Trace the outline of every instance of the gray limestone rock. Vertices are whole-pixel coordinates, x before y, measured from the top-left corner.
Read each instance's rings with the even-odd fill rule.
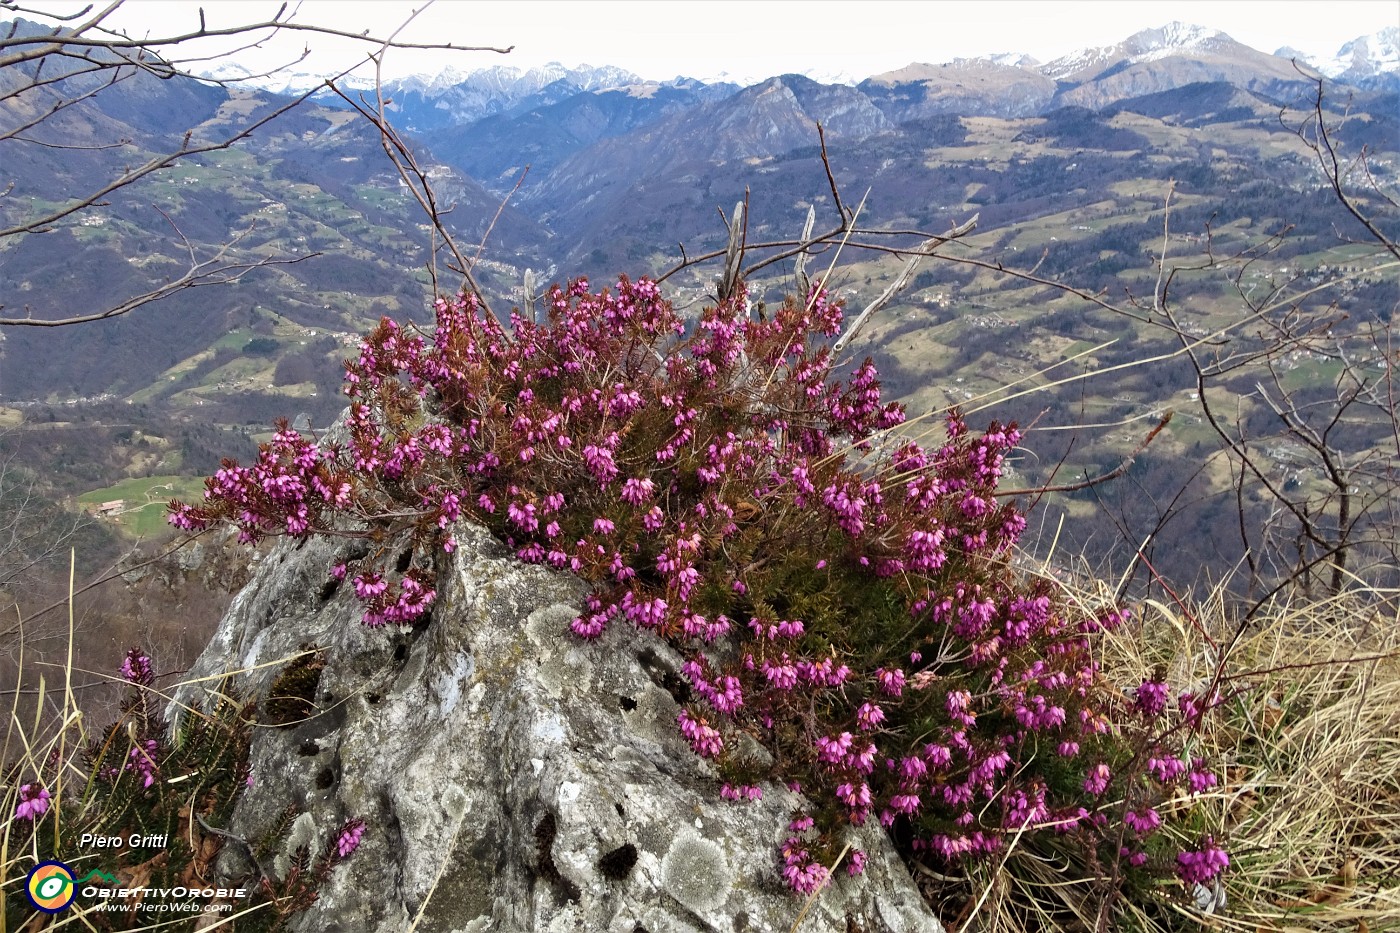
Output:
[[[588,589],[577,578],[519,562],[481,528],[463,525],[456,532],[460,547],[437,568],[439,597],[428,622],[408,631],[365,628],[351,586],[331,580],[330,566],[361,555],[363,544],[342,538],[279,544],[235,600],[170,712],[204,703],[206,691],[231,688],[262,704],[293,656],[314,644],[324,660],[309,716],[255,728],[252,749],[253,780],[226,831],[249,841],[264,837],[293,802],[306,813],[290,834],[322,850],[345,820],[358,817],[368,824],[360,850],[333,871],[314,906],[292,924],[303,931],[447,931],[788,932],[805,904],[781,883],[777,853],[789,816],[802,799],[778,785],[765,786],[761,802],[724,802],[709,766],[691,752],[676,728],[680,657],[657,640],[617,623],[596,643],[584,643],[567,632]],[[801,931],[941,931],[879,827],[866,827],[860,843],[869,854],[865,876],[851,880],[842,870],[803,919]],[[285,854],[256,866],[241,847],[229,844],[217,866],[228,879],[285,869]]]

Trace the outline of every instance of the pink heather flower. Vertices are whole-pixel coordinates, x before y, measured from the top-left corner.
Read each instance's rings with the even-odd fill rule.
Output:
[[[921,800],[918,794],[896,794],[889,799],[890,809],[896,812],[907,815],[912,814],[917,811],[921,804]]]
[[[799,838],[791,837],[785,843],[782,851],[785,861],[783,875],[789,886],[795,891],[802,894],[810,894],[820,888],[827,879],[828,873],[825,867],[814,860]]]
[[[660,626],[665,620],[668,604],[664,599],[658,597],[653,599],[640,601],[633,598],[630,592],[625,595],[621,605],[628,619],[639,627],[654,628]]]
[[[903,783],[907,785],[912,786],[927,773],[928,767],[923,758],[912,756],[901,758],[900,769]]]
[[[357,597],[363,601],[368,601],[387,592],[388,584],[378,572],[366,575],[358,575],[354,578],[353,583]]]
[[[1080,749],[1079,744],[1073,741],[1066,741],[1059,744],[1057,748],[1057,753],[1062,757],[1072,757],[1078,754]]]
[[[776,628],[776,632],[778,636],[795,640],[803,635],[805,631],[805,623],[800,620],[784,620],[777,623]]]
[[[876,671],[876,678],[881,690],[887,695],[897,697],[902,695],[905,679],[904,671],[898,668],[888,669],[882,667]]]
[[[344,561],[333,566],[330,572],[331,577],[338,581],[342,581],[347,573],[347,566]]]
[[[861,849],[853,849],[850,853],[846,866],[846,869],[849,876],[854,877],[863,873],[866,862],[866,855]]]
[[[1148,764],[1149,771],[1160,783],[1167,784],[1173,782],[1187,770],[1188,765],[1180,759],[1172,756],[1160,757],[1149,757]]]
[[[837,797],[849,807],[853,809],[862,810],[868,809],[872,803],[872,796],[869,786],[863,782],[857,786],[849,783],[844,783],[838,786],[835,792]]]
[[[716,710],[726,714],[733,713],[743,705],[743,695],[741,685],[738,679],[729,675],[725,675],[720,682],[722,689],[713,689],[708,699]]]
[[[1146,835],[1156,830],[1161,824],[1161,818],[1155,809],[1149,808],[1139,812],[1127,811],[1124,816],[1124,823],[1140,835]]]
[[[770,685],[779,690],[790,690],[796,685],[798,676],[797,668],[788,655],[784,651],[778,664],[774,664],[766,659],[762,663],[761,668]]]
[[[142,775],[142,788],[148,788],[155,784],[157,767],[153,757],[159,752],[158,743],[152,739],[148,739],[131,749],[125,770]]]
[[[131,648],[126,654],[120,670],[121,676],[127,681],[134,684],[144,686],[149,685],[153,679],[153,675],[151,659],[138,648]]]
[[[654,493],[655,484],[652,480],[644,478],[631,478],[624,483],[621,493],[621,498],[633,506],[639,506]]]
[[[1166,708],[1169,698],[1169,690],[1166,684],[1152,679],[1143,683],[1137,688],[1135,696],[1135,706],[1139,712],[1149,719],[1158,717]]]
[[[536,516],[536,506],[532,503],[527,503],[522,506],[512,502],[508,504],[507,512],[509,520],[516,526],[524,531],[533,532],[537,530],[539,522]]]
[[[1215,878],[1230,864],[1227,853],[1217,845],[1212,837],[1208,836],[1202,840],[1201,850],[1185,850],[1176,857],[1176,874],[1186,885],[1204,884]]]
[[[732,785],[726,782],[721,789],[721,798],[737,802],[742,801],[756,801],[762,798],[762,789],[755,785]]]
[[[1101,713],[1092,713],[1086,709],[1081,709],[1079,714],[1083,731],[1090,734],[1105,734],[1110,730],[1110,726],[1105,715]]]
[[[1195,758],[1192,763],[1191,770],[1188,775],[1188,782],[1192,794],[1200,794],[1217,785],[1217,775],[1206,767],[1204,760],[1200,758]]]
[[[848,732],[843,732],[839,737],[831,738],[823,736],[817,738],[815,745],[818,753],[819,760],[828,764],[838,764],[842,762],[848,753],[854,736]]]
[[[926,744],[923,751],[923,759],[932,769],[940,769],[948,767],[951,763],[952,759],[951,751],[945,746],[934,744]]]
[[[35,784],[24,784],[19,789],[19,797],[20,801],[15,811],[14,819],[35,821],[49,810],[51,796],[49,791]]]
[[[338,858],[343,859],[347,858],[357,850],[367,826],[363,820],[356,819],[349,822],[342,829],[338,837],[336,845]]]
[[[968,773],[968,782],[974,784],[988,782],[992,780],[1009,766],[1011,762],[1011,756],[1007,751],[1001,750],[988,756]]]
[[[872,743],[867,742],[864,746],[848,755],[844,762],[847,766],[852,767],[861,773],[868,774],[873,771],[875,758],[877,753],[877,747]]]
[[[1089,771],[1083,783],[1083,787],[1085,791],[1096,796],[1102,794],[1107,789],[1111,776],[1111,772],[1107,764],[1101,762],[1093,766]]]
[[[702,718],[698,719],[692,716],[688,710],[682,709],[677,718],[683,734],[691,744],[694,751],[702,757],[711,758],[717,757],[723,750],[723,740],[721,735]]]
[[[877,705],[867,702],[861,706],[857,712],[857,722],[862,729],[868,731],[877,728],[885,718],[884,710]]]
[[[586,640],[592,640],[600,637],[606,626],[606,618],[598,613],[587,617],[577,617],[570,624],[570,629],[575,635]]]
[[[617,475],[618,469],[614,461],[612,450],[590,444],[583,449],[584,462],[595,479],[605,486]]]

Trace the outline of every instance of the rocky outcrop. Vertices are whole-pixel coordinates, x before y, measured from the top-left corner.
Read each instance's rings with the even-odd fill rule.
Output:
[[[226,830],[245,841],[263,838],[284,818],[289,801],[304,812],[291,834],[321,850],[349,817],[368,824],[359,851],[333,871],[314,906],[293,923],[301,931],[424,931],[790,931],[805,903],[781,883],[777,854],[790,814],[803,800],[779,785],[765,785],[763,800],[739,805],[723,801],[707,764],[693,754],[674,726],[684,687],[675,652],[619,623],[595,643],[583,643],[566,631],[587,588],[576,578],[517,562],[483,530],[464,526],[456,534],[461,546],[438,567],[439,598],[428,622],[408,631],[365,628],[352,589],[331,579],[331,565],[360,555],[361,542],[330,538],[278,545],[234,602],[171,710],[200,705],[206,691],[233,689],[259,700],[264,722],[252,739],[252,781]],[[858,843],[869,853],[864,877],[839,873],[802,920],[802,931],[940,931],[879,827],[865,827]],[[239,845],[226,844],[216,866],[227,879],[285,871],[285,859],[253,861]],[[287,716],[288,702],[267,697],[297,679],[307,703],[302,715]],[[287,658],[315,645],[319,660],[289,678]]]

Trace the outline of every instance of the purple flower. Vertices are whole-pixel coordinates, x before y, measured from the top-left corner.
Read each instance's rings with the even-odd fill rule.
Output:
[[[631,478],[624,483],[621,493],[621,498],[633,506],[639,506],[645,501],[652,496],[655,490],[655,484],[650,478]]]
[[[890,798],[889,802],[891,810],[908,815],[917,811],[921,804],[921,800],[919,794],[896,794]]]
[[[1160,757],[1155,756],[1149,757],[1148,764],[1149,771],[1160,783],[1167,784],[1174,781],[1187,770],[1187,764],[1180,759],[1172,756],[1166,756]]]
[[[49,791],[35,784],[24,784],[19,789],[19,796],[20,800],[14,815],[14,819],[35,821],[49,810],[51,797]]]
[[[129,758],[124,770],[139,774],[142,778],[142,788],[149,788],[155,783],[158,767],[155,761],[155,757],[159,752],[159,746],[156,740],[148,739],[130,749]]]
[[[766,659],[762,662],[761,669],[770,684],[776,689],[784,691],[790,690],[797,685],[798,673],[797,668],[788,655],[783,653],[779,662],[775,664]]]
[[[724,745],[722,736],[705,719],[693,717],[688,710],[682,709],[677,718],[683,735],[689,740],[694,751],[702,757],[711,758],[717,757],[723,751]]]
[[[763,794],[761,788],[755,785],[732,785],[726,782],[721,789],[721,797],[726,800],[737,801],[754,801],[762,799]]]
[[[1142,811],[1127,811],[1124,816],[1124,823],[1140,835],[1146,835],[1156,830],[1161,824],[1161,818],[1155,809],[1149,808]]]
[[[385,593],[388,588],[388,584],[379,573],[373,573],[366,575],[358,575],[353,579],[353,584],[357,597],[363,601],[368,601]]]
[[[1230,864],[1227,853],[1217,845],[1212,837],[1208,836],[1203,839],[1200,850],[1185,850],[1176,857],[1176,874],[1186,885],[1204,884],[1212,880]]]
[[[127,652],[120,670],[121,676],[129,682],[141,686],[148,686],[153,680],[153,675],[151,659],[138,648],[131,648]]]
[[[785,842],[782,852],[785,863],[783,871],[784,878],[793,890],[802,894],[809,894],[817,890],[826,882],[828,875],[827,869],[813,858],[798,837],[791,837]]]
[[[1107,764],[1100,762],[1090,769],[1083,783],[1083,787],[1085,791],[1096,796],[1104,793],[1108,786],[1111,776],[1111,772]]]
[[[1155,680],[1150,680],[1141,684],[1136,691],[1135,706],[1146,718],[1153,719],[1160,715],[1166,708],[1169,698],[1169,690],[1166,684]]]
[[[905,675],[903,670],[898,668],[888,669],[882,667],[876,671],[876,679],[882,691],[888,696],[901,697],[905,683]]]
[[[342,829],[337,839],[336,846],[338,859],[346,859],[357,850],[366,828],[366,823],[358,818],[347,823]]]
[[[1197,758],[1192,761],[1191,769],[1188,775],[1188,781],[1192,794],[1200,794],[1217,784],[1217,775],[1207,767],[1203,759]]]
[[[848,807],[855,808],[855,810],[864,810],[871,805],[871,790],[864,782],[858,787],[854,785],[840,785],[836,790],[836,797]]]
[[[852,734],[844,731],[839,737],[831,738],[823,736],[818,738],[815,743],[819,760],[828,764],[837,764],[843,761],[849,751],[853,738]]]
[[[901,758],[900,767],[902,781],[905,785],[912,786],[918,782],[927,772],[927,765],[922,758],[915,756]]]
[[[861,706],[857,712],[857,722],[861,729],[868,731],[876,729],[885,718],[884,710],[877,705],[867,702]]]

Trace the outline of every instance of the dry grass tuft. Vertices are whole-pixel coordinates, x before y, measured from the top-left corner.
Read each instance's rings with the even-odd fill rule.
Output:
[[[1400,590],[1359,589],[1331,598],[1300,598],[1267,606],[1246,624],[1234,622],[1224,586],[1201,598],[1148,600],[1138,605],[1133,620],[1101,641],[1104,684],[1110,696],[1123,690],[1122,710],[1128,708],[1128,690],[1162,669],[1173,688],[1203,694],[1215,687],[1225,701],[1206,718],[1191,753],[1218,763],[1225,780],[1190,806],[1163,806],[1164,831],[1185,845],[1210,832],[1228,848],[1232,863],[1224,878],[1224,903],[1207,911],[1165,871],[1159,890],[1118,899],[1102,914],[1105,866],[1078,865],[1062,855],[1018,849],[1004,860],[949,878],[915,865],[918,881],[950,933],[1034,933],[1038,931],[1136,930],[1145,933],[1209,929],[1246,933],[1400,930]],[[1103,584],[1067,583],[1056,573],[1068,599],[1091,604],[1111,597]]]

